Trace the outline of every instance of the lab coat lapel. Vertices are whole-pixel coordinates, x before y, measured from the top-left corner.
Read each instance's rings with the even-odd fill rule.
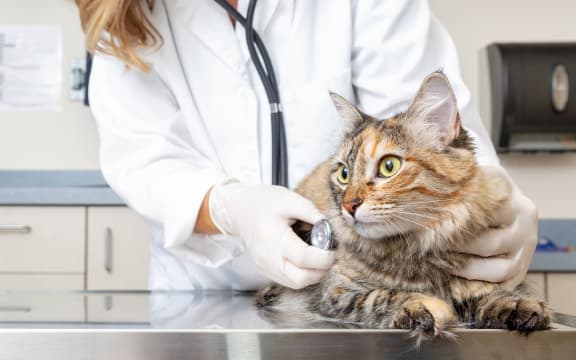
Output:
[[[215,56],[225,64],[233,68],[237,68],[243,61],[243,55],[239,44],[235,36],[233,27],[229,21],[215,21],[219,18],[224,18],[228,19],[226,12],[215,2],[211,0],[178,0],[177,7],[184,12],[185,19],[188,29],[208,48],[213,52]]]

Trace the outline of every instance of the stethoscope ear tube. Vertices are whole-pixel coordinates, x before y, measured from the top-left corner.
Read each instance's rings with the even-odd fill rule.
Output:
[[[280,185],[288,187],[288,165],[287,146],[283,115],[276,78],[269,55],[260,37],[253,29],[253,23],[256,4],[258,0],[250,0],[246,18],[243,17],[237,10],[224,0],[214,0],[221,6],[239,23],[245,28],[246,42],[250,55],[266,93],[270,107],[271,119],[272,155],[272,183],[276,185]]]

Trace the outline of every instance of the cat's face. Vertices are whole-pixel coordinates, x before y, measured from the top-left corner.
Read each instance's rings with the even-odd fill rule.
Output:
[[[454,216],[453,206],[457,206],[466,183],[476,170],[474,156],[467,135],[460,125],[455,99],[448,81],[443,74],[434,73],[426,79],[407,112],[383,121],[376,120],[361,113],[343,98],[332,95],[340,113],[354,122],[355,126],[346,138],[333,160],[330,180],[334,201],[346,225],[365,238],[376,239],[438,227],[447,216]]]

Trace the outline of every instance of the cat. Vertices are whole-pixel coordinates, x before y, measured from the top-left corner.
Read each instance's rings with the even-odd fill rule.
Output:
[[[408,329],[419,342],[443,335],[450,336],[453,327],[468,327],[518,330],[521,334],[549,328],[552,313],[545,303],[532,296],[523,285],[510,290],[499,284],[463,279],[452,274],[465,264],[469,256],[458,252],[459,247],[493,226],[493,212],[506,201],[511,190],[507,181],[480,171],[475,159],[473,141],[461,124],[454,93],[447,77],[440,71],[426,77],[407,111],[382,121],[365,114],[341,96],[330,94],[339,114],[353,124],[337,152],[319,166],[299,184],[296,191],[313,202],[329,219],[337,245],[337,260],[320,283],[300,290],[292,290],[273,283],[256,294],[256,303],[265,317],[278,319],[279,314],[289,321],[300,316],[312,321],[328,321],[362,327]],[[308,229],[301,223],[294,228],[301,232]]]

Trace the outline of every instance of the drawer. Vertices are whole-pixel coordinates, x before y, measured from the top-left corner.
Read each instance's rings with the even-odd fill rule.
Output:
[[[62,295],[56,294],[51,295],[43,294],[39,296],[31,294],[11,294],[0,296],[0,321],[9,322],[15,321],[22,322],[83,322],[85,318],[84,303],[84,296],[72,296],[69,294]]]
[[[85,282],[84,274],[63,274],[55,275],[33,274],[0,274],[0,289],[5,290],[84,290]]]
[[[148,296],[137,294],[127,294],[91,295],[87,297],[87,320],[90,322],[109,322],[148,323],[150,318],[150,310]]]
[[[0,272],[48,272],[71,273],[84,273],[85,225],[85,207],[0,207]]]

